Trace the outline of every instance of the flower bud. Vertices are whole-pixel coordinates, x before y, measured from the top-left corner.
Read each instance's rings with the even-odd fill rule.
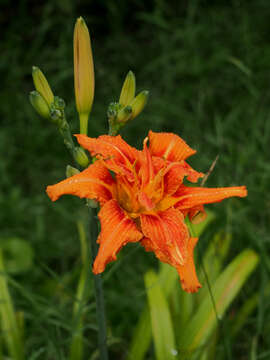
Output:
[[[49,107],[53,102],[54,100],[54,96],[52,91],[47,81],[47,80],[41,70],[37,67],[33,66],[32,69],[32,75],[34,83],[36,89],[41,95],[47,103]]]
[[[117,117],[117,122],[119,123],[123,123],[127,122],[132,115],[132,108],[131,106],[127,106],[123,108],[118,112]]]
[[[136,81],[134,73],[131,71],[129,71],[127,75],[123,84],[119,100],[119,102],[122,106],[126,106],[130,104],[130,102],[134,99],[136,87]]]
[[[66,177],[68,178],[81,172],[77,169],[69,165],[67,165],[66,170]]]
[[[131,119],[133,119],[139,115],[144,108],[146,104],[148,99],[149,91],[143,91],[137,95],[133,101],[129,104],[132,108],[132,114]]]
[[[84,168],[88,166],[89,162],[88,156],[86,154],[83,148],[79,147],[76,147],[75,149],[75,153],[74,155],[75,159],[80,166],[84,167]]]
[[[94,70],[90,37],[89,34],[88,29],[82,17],[77,19],[74,30],[74,81],[76,104],[77,110],[79,114],[80,118],[80,133],[87,134],[88,121],[88,117],[92,106],[94,94]]]
[[[39,115],[44,118],[49,119],[50,119],[50,109],[47,103],[38,91],[32,91],[29,95],[29,99],[32,105]]]

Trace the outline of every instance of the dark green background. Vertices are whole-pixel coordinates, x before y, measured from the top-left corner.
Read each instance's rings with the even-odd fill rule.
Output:
[[[180,135],[198,152],[190,162],[197,170],[206,172],[216,156],[220,156],[215,169],[208,181],[208,186],[247,185],[249,193],[248,199],[232,199],[210,207],[215,211],[217,218],[199,244],[198,251],[202,252],[211,236],[220,229],[232,232],[233,240],[229,259],[248,246],[260,254],[260,265],[243,290],[234,306],[234,312],[255,292],[262,294],[269,281],[270,261],[269,257],[270,241],[269,231],[270,209],[270,121],[269,117],[270,99],[269,87],[270,73],[270,4],[268,0],[232,1],[139,1],[48,1],[41,3],[26,1],[1,1],[0,15],[1,33],[0,50],[0,239],[17,236],[28,240],[36,254],[32,270],[14,277],[16,286],[11,287],[16,307],[25,312],[27,337],[26,342],[27,353],[32,354],[43,347],[47,349],[43,358],[64,359],[71,334],[70,321],[72,298],[80,265],[80,247],[77,237],[76,220],[86,218],[80,199],[66,197],[52,204],[45,193],[46,186],[57,182],[65,177],[65,167],[71,160],[54,125],[38,117],[28,102],[28,93],[32,90],[31,65],[39,66],[46,75],[55,94],[64,98],[67,104],[67,116],[73,131],[78,132],[78,121],[74,105],[73,74],[73,27],[78,16],[83,16],[90,30],[94,56],[96,83],[95,100],[89,126],[89,136],[96,136],[107,132],[106,112],[109,102],[118,100],[122,83],[127,72],[131,69],[136,75],[138,91],[145,89],[150,90],[149,102],[144,112],[123,130],[122,136],[133,145],[140,147],[149,129],[157,131],[172,131]],[[119,266],[105,283],[109,325],[112,333],[120,341],[111,349],[117,358],[126,351],[134,324],[145,300],[143,285],[143,273],[151,266],[158,266],[155,257],[129,245],[120,257]],[[235,344],[230,344],[231,359],[249,359],[252,338],[258,341],[257,355],[269,352],[269,296],[261,296],[261,302]],[[86,341],[89,351],[95,349],[94,311],[90,308]]]

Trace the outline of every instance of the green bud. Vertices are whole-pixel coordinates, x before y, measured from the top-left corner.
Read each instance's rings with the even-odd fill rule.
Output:
[[[50,111],[49,107],[47,103],[38,91],[33,91],[29,94],[29,98],[30,102],[39,115],[44,118],[49,119],[50,117]]]
[[[117,117],[117,122],[120,123],[124,123],[128,121],[132,114],[132,108],[131,106],[127,106],[123,108],[118,112]]]
[[[69,165],[67,165],[66,170],[66,177],[68,178],[77,174],[81,172],[77,169]]]
[[[54,96],[52,91],[50,87],[46,78],[42,72],[38,67],[33,66],[32,69],[32,75],[34,83],[36,89],[42,96],[45,100],[49,106],[54,102]]]
[[[132,108],[132,114],[131,119],[133,119],[139,115],[142,111],[144,108],[146,104],[148,99],[149,91],[143,91],[137,95],[133,101],[129,104]]]
[[[84,168],[88,166],[89,162],[88,156],[86,154],[83,148],[79,147],[76,147],[75,150],[75,156],[74,154],[75,159],[80,166],[84,167]]]
[[[74,47],[74,82],[76,105],[77,110],[79,114],[80,122],[80,134],[87,134],[88,123],[88,119],[92,106],[94,95],[94,87],[95,83],[94,76],[94,70],[92,50],[91,46],[91,42],[89,32],[86,24],[82,17],[77,19],[74,30],[74,39],[73,43]]]
[[[136,88],[136,81],[134,73],[131,71],[129,71],[127,75],[123,84],[119,100],[119,103],[123,106],[129,105],[132,100],[134,99]]]

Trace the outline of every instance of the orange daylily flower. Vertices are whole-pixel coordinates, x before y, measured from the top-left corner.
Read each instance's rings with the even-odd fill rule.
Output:
[[[204,214],[203,205],[220,201],[233,196],[244,197],[248,194],[245,186],[221,188],[209,188],[188,186],[183,183],[184,178],[195,184],[203,174],[194,170],[185,160],[195,153],[180,137],[171,133],[155,133],[150,131],[141,151],[129,146],[119,135],[115,137],[107,135],[103,135],[97,138],[90,138],[85,135],[76,135],[78,143],[98,159],[84,171],[47,188],[47,193],[53,202],[65,194],[72,194],[82,198],[88,198],[97,200],[101,207],[98,215],[101,223],[101,231],[97,241],[100,245],[98,253],[93,266],[93,273],[98,274],[104,271],[106,264],[116,259],[116,255],[122,247],[129,242],[140,242],[147,251],[153,251],[160,260],[175,267],[179,274],[183,289],[188,292],[196,292],[201,287],[196,274],[193,257],[193,251],[198,239],[190,236],[187,225],[184,220],[186,215],[191,219],[197,217],[198,213]]]

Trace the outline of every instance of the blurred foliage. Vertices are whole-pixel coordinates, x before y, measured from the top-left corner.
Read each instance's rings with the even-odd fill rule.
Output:
[[[2,0],[0,15],[1,32],[0,87],[0,242],[13,237],[27,240],[35,255],[31,271],[17,273],[9,281],[16,308],[24,311],[26,338],[26,353],[29,359],[65,359],[73,336],[71,313],[80,270],[80,249],[76,227],[77,220],[85,220],[86,213],[81,208],[81,200],[67,197],[52,205],[44,192],[46,185],[55,183],[64,177],[66,165],[70,163],[70,158],[53,126],[36,115],[28,101],[28,94],[32,90],[31,67],[36,64],[43,70],[55,94],[61,96],[67,103],[67,117],[74,133],[79,125],[74,104],[72,40],[75,19],[82,14],[91,32],[96,78],[96,92],[89,127],[89,135],[94,136],[107,132],[106,110],[110,102],[117,101],[125,75],[130,69],[135,73],[140,89],[150,89],[149,101],[143,114],[123,129],[122,134],[131,145],[138,146],[150,128],[155,131],[172,131],[182,136],[199,153],[190,161],[196,169],[206,172],[217,155],[220,155],[217,165],[207,182],[208,186],[248,185],[249,194],[247,199],[232,199],[213,206],[217,218],[200,239],[197,250],[200,254],[216,232],[225,229],[233,238],[229,256],[230,260],[244,248],[251,247],[260,255],[260,265],[248,285],[243,287],[234,306],[235,314],[256,292],[259,304],[254,311],[249,313],[249,320],[233,342],[228,342],[230,358],[268,358],[270,346],[269,292],[264,292],[269,282],[270,264],[269,252],[270,184],[269,146],[270,140],[270,105],[269,78],[270,51],[269,30],[270,7],[267,0],[193,1],[138,0],[124,1],[47,1],[39,2],[20,0],[13,7],[8,0]],[[138,246],[127,246],[119,256],[120,260],[111,266],[104,274],[112,359],[120,359],[125,352],[132,334],[131,328],[138,318],[146,297],[142,275],[150,265],[157,266],[157,260]],[[84,338],[85,348],[92,352],[96,346],[96,335],[94,305],[91,297],[86,310]],[[224,330],[230,332],[232,312],[229,317],[222,320]]]

